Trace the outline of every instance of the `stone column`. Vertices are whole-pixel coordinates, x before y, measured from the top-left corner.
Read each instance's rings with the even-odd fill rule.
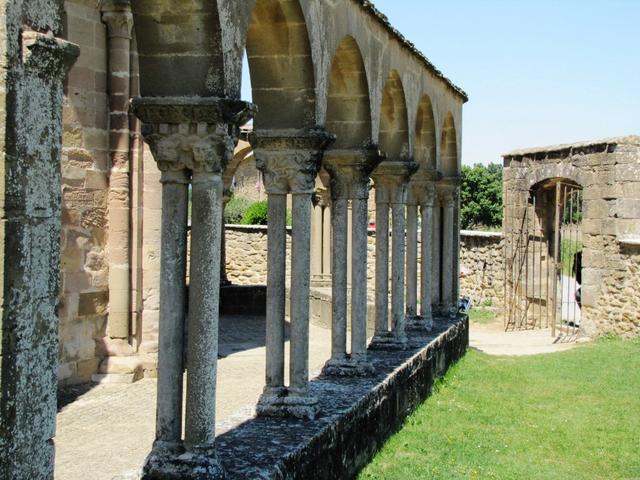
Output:
[[[322,287],[322,246],[323,224],[323,208],[320,203],[320,195],[317,188],[313,198],[312,223],[311,250],[311,278],[312,286]]]
[[[223,191],[222,173],[226,164],[232,157],[241,124],[253,115],[254,107],[244,102],[215,98],[138,98],[134,100],[134,111],[143,123],[143,133],[163,174],[162,251],[158,380],[158,406],[156,440],[144,468],[144,478],[220,479],[225,475],[215,453],[215,415],[218,330]],[[187,353],[186,423],[184,443],[181,430],[182,407],[183,336],[185,316],[187,200],[189,179],[193,186],[192,234]]]
[[[320,193],[320,203],[323,209],[322,247],[322,285],[327,286],[331,285],[332,275],[332,266],[331,253],[332,249],[331,228],[331,194],[329,189],[323,189]]]
[[[453,302],[454,276],[454,211],[456,200],[455,189],[447,188],[441,192],[441,199],[443,207],[442,214],[442,229],[443,233],[442,254],[442,288],[443,296],[442,300],[443,308],[443,314],[448,316],[455,315],[456,311],[456,307]]]
[[[406,214],[407,218],[406,235],[406,314],[407,324],[411,325],[416,322],[418,315],[417,301],[418,297],[418,214],[419,198],[421,194],[421,184],[417,183],[413,178],[408,187]]]
[[[428,182],[424,187],[421,200],[422,229],[421,234],[421,284],[420,293],[421,297],[420,316],[420,326],[430,331],[433,326],[432,303],[432,278],[433,266],[432,262],[433,244],[436,240],[436,236],[433,227],[433,218],[435,194],[435,188],[432,182]]]
[[[224,213],[227,205],[231,199],[232,195],[232,189],[231,184],[233,179],[233,175],[223,175],[223,202],[221,226],[222,226],[220,256],[220,282],[221,286],[229,286],[231,283],[228,278],[226,268],[226,243],[225,234],[226,236]]]
[[[333,137],[320,130],[293,131],[289,130],[254,131],[251,139],[258,168],[262,171],[269,198],[267,305],[267,372],[266,385],[257,407],[258,414],[268,416],[292,416],[300,418],[314,418],[318,414],[317,399],[308,394],[308,378],[309,318],[311,219],[312,197],[315,191],[315,179],[319,169],[324,148],[331,143]],[[285,236],[286,196],[289,192],[293,195],[291,270],[291,288],[290,321],[290,387],[284,386],[284,269],[286,250]]]
[[[102,20],[107,26],[108,48],[109,108],[110,147],[110,166],[108,204],[108,219],[109,233],[107,241],[107,247],[109,259],[109,313],[107,322],[105,343],[114,344],[114,349],[135,353],[128,345],[132,329],[131,320],[131,195],[130,128],[129,111],[131,66],[130,62],[133,21],[130,4],[127,0],[107,0],[102,7]],[[110,374],[110,362],[107,357],[100,369],[101,373]],[[115,363],[118,372],[123,368]]]
[[[406,189],[410,177],[418,167],[414,162],[386,161],[381,163],[372,176],[376,187],[376,210],[382,209],[381,216],[388,212],[388,204],[391,208],[392,221],[391,290],[391,330],[389,330],[387,299],[388,293],[388,225],[377,225],[376,238],[376,332],[370,348],[375,349],[391,349],[406,348],[407,344],[405,311],[404,306],[405,284],[405,227]],[[381,319],[377,315],[384,315]],[[386,231],[381,231],[386,227]]]
[[[412,328],[430,330],[432,326],[431,288],[432,270],[432,248],[434,231],[433,226],[433,204],[434,190],[433,183],[434,173],[425,171],[421,171],[412,177],[409,188],[408,212],[414,203],[417,217],[419,204],[421,217],[420,284],[420,308],[414,312],[407,307],[408,326]],[[418,232],[411,232],[408,226],[407,239],[408,243],[407,252],[407,303],[413,302],[414,294],[417,298],[418,287],[417,282],[417,248]],[[415,250],[410,246],[413,241],[416,245]],[[415,277],[416,285],[409,285]]]
[[[27,5],[19,2],[3,2],[2,27],[2,74],[0,78],[0,108],[3,156],[1,161],[0,216],[0,478],[44,480],[53,478],[58,354],[58,318],[56,312],[59,290],[61,217],[61,166],[62,110],[64,79],[79,54],[77,46],[55,37],[61,31],[59,2],[48,2]]]
[[[376,147],[362,150],[335,150],[328,152],[325,156],[324,166],[331,178],[333,234],[332,311],[332,356],[325,366],[324,373],[329,375],[346,376],[361,376],[371,374],[374,370],[366,358],[367,288],[366,266],[367,260],[367,244],[369,175],[381,159]],[[351,252],[351,304],[352,308],[351,323],[351,352],[347,354],[347,313],[349,252]],[[352,236],[353,244],[350,249],[348,230],[349,223],[348,202],[352,202]]]
[[[432,315],[439,315],[441,308],[441,286],[442,282],[441,259],[442,234],[441,221],[441,213],[442,209],[438,190],[438,196],[436,194],[433,212],[433,222],[432,265]]]

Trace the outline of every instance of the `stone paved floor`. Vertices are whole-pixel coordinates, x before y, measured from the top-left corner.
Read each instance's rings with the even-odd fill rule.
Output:
[[[154,427],[156,384],[155,379],[145,379],[132,385],[96,386],[60,410],[57,420],[56,453],[56,480],[111,480],[115,478],[133,478],[150,449],[154,436]],[[217,432],[222,433],[252,416],[254,406],[264,386],[264,319],[252,317],[223,317],[221,323],[220,354],[224,357],[219,362],[217,417]],[[311,325],[310,362],[312,376],[316,375],[330,355],[330,331]]]

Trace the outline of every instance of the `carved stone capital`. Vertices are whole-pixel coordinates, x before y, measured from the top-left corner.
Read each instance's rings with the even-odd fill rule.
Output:
[[[375,184],[376,192],[376,202],[381,203],[402,204],[406,203],[406,199],[407,185],[412,174],[416,172],[418,165],[413,162],[387,161],[383,161],[375,170],[372,175]]]
[[[238,138],[240,125],[244,124],[255,112],[255,106],[249,103],[211,97],[213,98],[135,98],[132,103],[134,113],[143,123],[142,132],[161,171],[175,171],[185,169],[195,172],[223,173],[225,166],[231,161]]]
[[[457,187],[449,185],[437,185],[437,194],[440,204],[445,208],[453,208],[456,204],[458,200],[459,196],[459,191]]]
[[[101,10],[102,12],[102,20],[107,26],[107,34],[109,38],[120,38],[131,39],[134,21],[129,0],[109,0],[103,3]]]
[[[256,166],[263,173],[265,186],[268,193],[275,194],[281,194],[292,193],[296,194],[305,193],[312,194],[315,190],[315,179],[320,168],[322,156],[325,148],[334,141],[335,137],[318,128],[314,130],[273,130],[253,132],[250,138],[256,160]]]
[[[427,207],[433,207],[435,200],[435,183],[431,181],[412,178],[408,187],[408,197],[407,201],[408,205]]]
[[[330,207],[331,203],[331,194],[330,189],[318,187],[315,191],[313,199],[314,205],[322,207]]]
[[[331,191],[333,199],[367,199],[369,195],[370,174],[380,163],[384,158],[375,146],[366,148],[353,150],[331,150],[325,153],[323,163],[324,167],[330,175]]]
[[[66,75],[80,54],[79,46],[70,42],[49,35],[34,31],[26,31],[22,33],[22,53],[23,63],[26,70],[46,79],[55,80],[62,80]]]

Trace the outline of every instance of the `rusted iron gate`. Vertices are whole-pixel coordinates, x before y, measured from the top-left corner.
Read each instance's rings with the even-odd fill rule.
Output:
[[[570,338],[578,333],[581,317],[580,299],[582,238],[581,233],[582,211],[582,188],[576,184],[560,181],[553,181],[530,190],[527,203],[512,229],[505,232],[505,306],[504,317],[506,330],[517,330],[550,328],[553,337]]]

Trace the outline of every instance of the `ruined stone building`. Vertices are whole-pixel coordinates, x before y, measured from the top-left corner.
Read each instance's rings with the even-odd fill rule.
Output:
[[[640,177],[640,136],[623,137],[514,151],[504,156],[504,230],[506,247],[504,264],[506,316],[507,327],[532,328],[543,326],[563,330],[570,326],[569,333],[591,336],[610,333],[631,336],[640,335]]]
[[[428,378],[440,372],[466,348],[464,319],[456,318],[458,299],[458,210],[462,109],[468,97],[421,54],[366,0],[229,0],[180,2],[165,0],[0,0],[3,134],[0,188],[2,285],[0,433],[0,477],[19,479],[52,478],[57,385],[87,382],[131,382],[144,375],[158,376],[157,440],[145,467],[146,478],[190,478],[199,469],[218,479],[223,467],[214,444],[219,291],[225,264],[222,213],[236,169],[251,156],[260,171],[269,210],[266,283],[266,387],[256,410],[260,416],[316,418],[323,401],[310,392],[307,360],[311,288],[328,288],[333,350],[324,373],[329,377],[365,377],[377,374],[378,351],[403,351],[418,344],[440,319],[443,353],[424,355]],[[251,72],[254,105],[239,98],[242,62],[246,54]],[[383,411],[401,417],[428,389],[427,382],[411,390],[410,400]],[[284,317],[291,321],[290,384],[285,386]],[[375,212],[375,264],[367,264],[369,209]],[[287,205],[293,213],[289,234],[285,222]],[[239,130],[253,117],[252,133]],[[183,390],[187,401],[183,434]],[[317,459],[297,467],[311,469]]]

